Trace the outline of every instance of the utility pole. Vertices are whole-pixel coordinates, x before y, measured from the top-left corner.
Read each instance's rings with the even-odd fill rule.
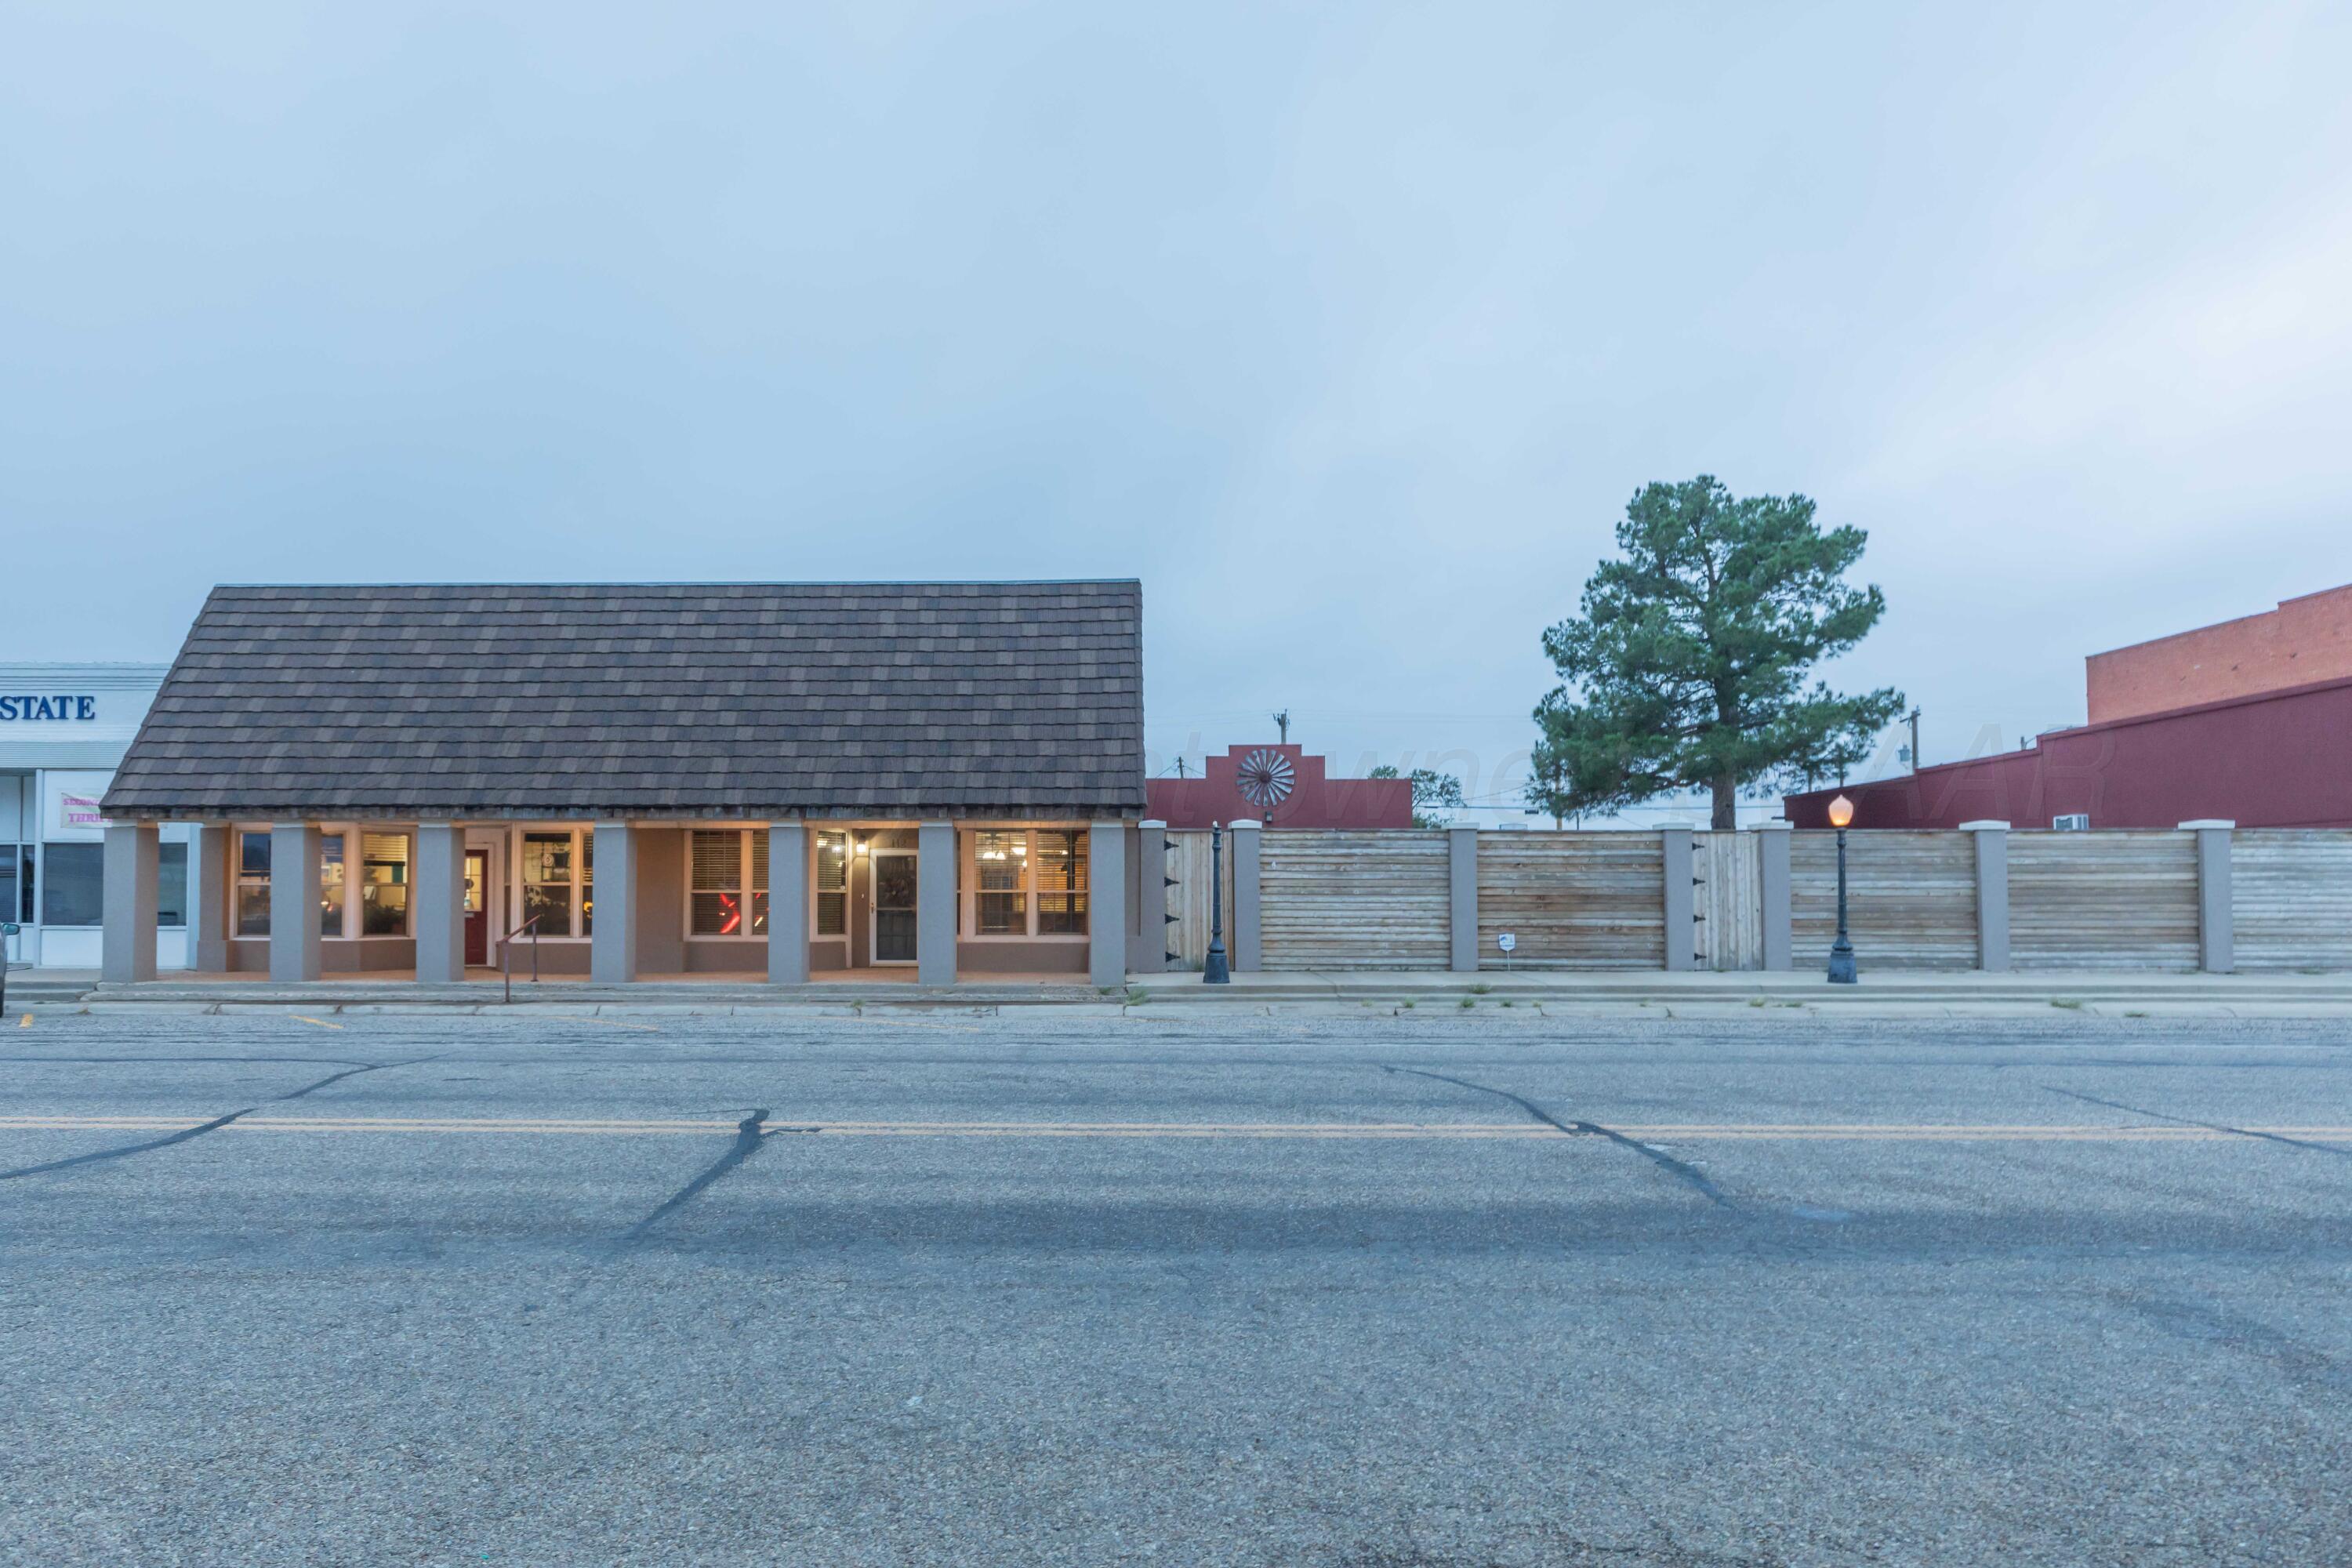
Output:
[[[1907,716],[1909,724],[1911,772],[1915,773],[1920,770],[1922,762],[1919,745],[1919,722],[1921,715],[1920,708],[1915,707]]]

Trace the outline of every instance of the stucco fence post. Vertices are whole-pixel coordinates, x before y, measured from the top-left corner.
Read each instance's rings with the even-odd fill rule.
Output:
[[[1473,825],[1454,825],[1448,827],[1449,864],[1450,972],[1473,973],[1479,969],[1477,882],[1477,828]]]
[[[2180,829],[2195,832],[2199,890],[2200,970],[2208,973],[2229,973],[2234,969],[2234,930],[2232,845],[2235,821],[2221,819],[2200,819],[2180,823]]]
[[[1230,824],[1233,904],[1229,949],[1229,965],[1234,972],[1259,972],[1263,967],[1261,884],[1261,823],[1244,818]]]
[[[1664,906],[1664,968],[1670,972],[1686,972],[1696,968],[1696,956],[1693,862],[1693,827],[1687,824],[1660,825]]]
[[[1757,833],[1759,908],[1761,968],[1768,972],[1788,972],[1793,969],[1793,934],[1790,855],[1792,824],[1783,819],[1759,824]]]
[[[2001,820],[1982,820],[1961,823],[1959,831],[1970,834],[1974,841],[1978,934],[1978,969],[1990,973],[2005,973],[2011,969],[2008,841],[2011,824]]]

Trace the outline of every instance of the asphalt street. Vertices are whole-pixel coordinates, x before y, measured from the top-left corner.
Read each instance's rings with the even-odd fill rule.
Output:
[[[691,1016],[43,1016],[0,1037],[0,1561],[30,1563],[1199,1563],[1346,1565],[2345,1563],[2352,1550],[2352,1048],[2337,1022],[1824,1019],[1789,1011],[1706,1023],[1556,1017],[1490,1005],[1437,1014],[1242,1017],[1208,1013]]]

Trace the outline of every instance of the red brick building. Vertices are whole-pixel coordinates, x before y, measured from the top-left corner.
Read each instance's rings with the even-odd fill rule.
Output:
[[[2090,657],[2086,671],[2089,724],[2043,733],[2031,748],[1917,770],[1906,776],[1847,786],[1858,827],[1954,827],[1969,820],[2003,820],[2021,828],[2050,828],[2062,819],[2095,828],[2169,828],[2189,820],[2227,818],[2247,827],[2352,827],[2352,586],[2284,602],[2276,610]],[[1836,788],[1787,796],[1785,814],[1799,827],[1822,827]]]

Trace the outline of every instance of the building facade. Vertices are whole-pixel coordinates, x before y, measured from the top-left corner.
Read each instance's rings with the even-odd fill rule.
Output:
[[[19,933],[0,942],[12,964],[71,969],[100,966],[104,895],[102,862],[104,825],[100,804],[167,669],[162,665],[104,663],[0,663],[0,923],[17,923]],[[160,836],[157,951],[161,967],[184,967],[188,830],[177,825]]]
[[[1204,828],[1240,820],[1259,820],[1268,826],[1356,830],[1412,827],[1412,781],[1401,778],[1329,778],[1325,759],[1292,743],[1269,743],[1231,746],[1223,755],[1204,757],[1202,775],[1190,778],[1153,778],[1148,784],[1149,813],[1172,828]],[[1264,798],[1255,801],[1244,792],[1245,782]]]
[[[2282,602],[2273,610],[2091,656],[2086,660],[2086,714],[2092,726],[2352,678],[2352,584]]]
[[[136,982],[155,971],[138,911],[158,896],[163,833],[184,830],[197,868],[186,889],[189,963],[196,972],[313,981],[328,973],[452,983],[514,963],[609,983],[723,975],[795,984],[835,975],[948,984],[961,977],[1124,980],[1143,805],[1139,585],[1107,582],[1004,584],[222,586],[208,599],[105,795],[106,978]]]
[[[2229,820],[2242,827],[2352,827],[2352,586],[2284,602],[2276,610],[2090,657],[2086,662],[2087,724],[2042,733],[2031,746],[1846,787],[1859,827],[1947,828],[1989,819],[2032,828],[2170,828],[2190,820]],[[1789,795],[1785,815],[1798,827],[1823,827],[1835,788]]]

